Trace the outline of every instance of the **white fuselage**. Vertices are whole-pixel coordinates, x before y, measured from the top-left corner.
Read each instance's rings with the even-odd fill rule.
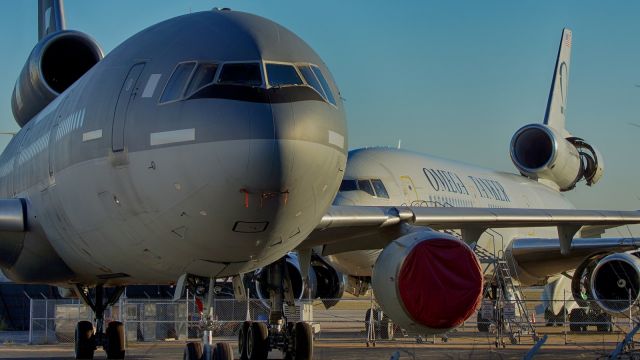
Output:
[[[464,207],[489,208],[547,208],[552,209],[575,208],[572,204],[555,189],[519,175],[495,171],[423,154],[390,148],[369,148],[350,151],[342,188],[334,201],[334,205],[381,206]],[[502,252],[514,238],[525,237],[557,237],[557,229],[548,228],[529,228],[489,229],[479,238],[478,245],[494,253]],[[372,268],[381,250],[359,250],[329,256],[330,261],[342,272],[357,276],[371,276]],[[378,180],[383,183],[389,198],[374,191],[374,195],[362,189],[345,191],[353,180]]]

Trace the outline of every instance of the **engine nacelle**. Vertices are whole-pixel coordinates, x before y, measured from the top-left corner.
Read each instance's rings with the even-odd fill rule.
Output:
[[[607,256],[598,262],[590,278],[590,285],[593,298],[603,310],[612,314],[616,314],[621,312],[627,313],[630,307],[640,299],[640,259],[632,254],[626,253],[616,253]]]
[[[451,235],[427,230],[408,234],[399,238],[388,245],[379,256],[373,270],[372,284],[376,299],[384,311],[395,323],[408,330],[424,334],[442,333],[461,324],[474,313],[481,301],[483,288],[483,278],[481,269],[473,251],[464,242]]]
[[[562,192],[573,189],[578,181],[584,179],[589,187],[594,184],[602,177],[604,170],[603,161],[598,151],[583,140],[575,137],[563,138],[552,128],[542,124],[529,124],[519,129],[514,135],[511,141],[510,150],[511,159],[521,174],[534,180],[543,179],[555,183]]]
[[[315,293],[317,298],[321,299],[326,309],[335,306],[342,297],[345,291],[346,278],[343,274],[339,272],[330,264],[321,257],[315,254],[312,256],[311,267],[311,272],[315,273],[316,287]]]
[[[300,264],[296,253],[290,253],[285,256],[286,267],[293,291],[295,299],[313,299],[320,298],[327,309],[335,305],[344,294],[346,280],[344,275],[337,270],[321,257],[315,254],[312,255],[311,264],[307,281],[303,277]],[[255,272],[253,276],[255,283],[255,295],[262,300],[269,300],[268,286],[273,285],[269,283],[269,271],[271,266],[277,266],[277,263],[260,269]]]
[[[70,30],[65,30],[50,34],[42,39],[34,48],[28,58],[16,82],[11,100],[13,113],[16,122],[22,127],[31,119],[103,58],[103,51],[92,38],[81,32]]]
[[[291,283],[293,295],[296,299],[300,299],[305,295],[305,284],[298,259],[296,253],[290,253],[285,255],[286,269]],[[278,266],[278,262],[277,262],[263,268],[258,269],[254,274],[255,288],[257,297],[262,300],[269,300],[268,286],[277,286],[277,284],[270,284],[269,273],[271,268],[269,267]],[[306,285],[309,290],[308,297],[315,298],[315,291],[317,287],[315,274],[310,271],[308,283]]]

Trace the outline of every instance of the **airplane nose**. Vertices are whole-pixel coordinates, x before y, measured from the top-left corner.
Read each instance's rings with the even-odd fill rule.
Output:
[[[344,171],[346,160],[344,120],[342,113],[325,103],[291,103],[271,104],[273,127],[273,141],[256,139],[250,144],[248,167],[253,170],[249,178],[255,180],[257,187],[244,189],[243,195],[248,202],[249,207],[256,206],[260,209],[256,216],[269,216],[269,239],[262,250],[281,256],[301,242],[315,227],[331,203],[338,189]],[[266,259],[273,257],[263,254]]]

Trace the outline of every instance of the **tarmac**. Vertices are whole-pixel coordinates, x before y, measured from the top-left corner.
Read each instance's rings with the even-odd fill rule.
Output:
[[[460,344],[449,344],[440,342],[435,344],[425,343],[417,343],[413,341],[387,341],[369,345],[356,339],[352,340],[342,339],[315,340],[314,359],[365,359],[369,360],[380,359],[441,359],[521,359],[526,356],[531,349],[532,345],[508,345],[504,348],[496,348],[494,343],[485,338],[483,342]],[[615,343],[598,342],[597,336],[594,336],[593,342],[576,344],[552,343],[543,345],[535,355],[534,359],[603,359],[608,357],[615,347]],[[2,344],[0,348],[0,359],[73,359],[73,344],[44,345]],[[130,345],[127,349],[127,359],[182,359],[184,346],[184,341],[171,341],[171,342],[137,343]],[[105,353],[98,349],[95,354],[95,359],[106,359]],[[281,353],[271,352],[269,359],[279,359],[283,358]],[[232,341],[235,350],[235,345]]]

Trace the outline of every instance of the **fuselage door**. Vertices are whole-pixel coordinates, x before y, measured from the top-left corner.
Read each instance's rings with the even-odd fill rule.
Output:
[[[124,136],[125,128],[129,106],[136,96],[138,92],[138,80],[144,68],[145,63],[137,63],[131,67],[121,89],[117,102],[114,114],[112,129],[112,151],[116,152],[124,150]]]
[[[410,204],[411,202],[419,200],[417,192],[414,184],[412,180],[409,176],[400,176],[400,179],[403,192],[405,198],[408,203]]]

